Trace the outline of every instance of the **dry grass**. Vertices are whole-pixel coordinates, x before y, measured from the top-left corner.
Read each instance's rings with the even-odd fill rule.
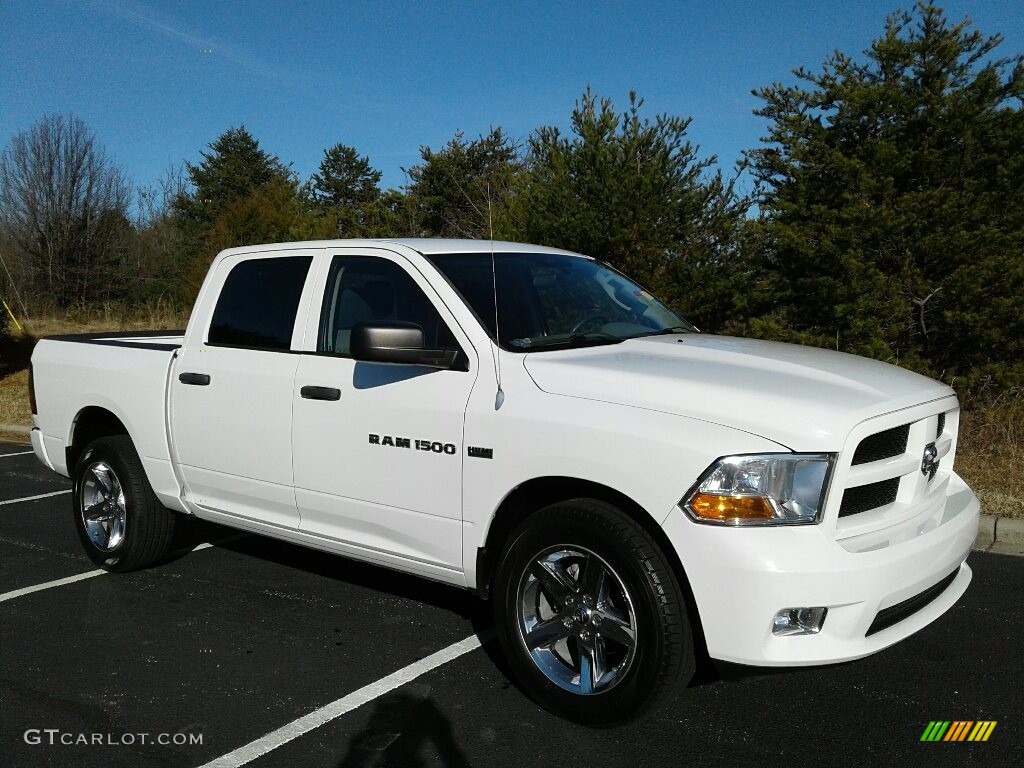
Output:
[[[44,315],[21,321],[26,333],[36,338],[59,334],[86,333],[95,333],[111,331],[158,330],[184,329],[187,322],[187,316],[166,302],[158,300],[142,306],[128,306],[115,303],[108,303],[95,307],[72,309],[62,313]]]
[[[19,318],[24,330],[20,334],[15,330],[10,355],[20,358],[12,361],[0,359],[0,425],[7,424],[28,426],[32,423],[27,392],[27,370],[22,369],[35,339],[51,335],[78,333],[100,333],[109,331],[160,330],[183,329],[187,323],[187,316],[165,302],[157,301],[144,306],[128,308],[117,304],[109,304],[87,309],[74,309],[61,313],[53,313],[27,319]],[[0,431],[0,440],[24,442],[28,439],[24,434]],[[4,375],[4,368],[13,367],[15,372]]]
[[[991,403],[962,411],[956,469],[979,495],[984,513],[1002,516],[1024,518],[1024,392],[1010,392],[998,397]],[[87,312],[72,312],[27,321],[27,330],[35,337],[56,334],[131,330],[184,328],[188,318],[158,304],[144,310],[127,313],[114,305]],[[27,371],[22,370],[0,379],[0,424],[31,425],[27,394]],[[26,436],[0,432],[1,439],[24,441]]]
[[[983,513],[1007,517],[1024,518],[1024,392],[1010,392],[998,397],[990,404],[962,412],[956,463],[956,470],[976,492],[981,502]]]
[[[26,369],[7,376],[0,380],[0,425],[6,424],[21,425],[27,426],[31,424],[31,415],[28,400],[28,373]],[[7,433],[0,429],[0,439],[12,442],[27,442],[27,435],[14,433]]]

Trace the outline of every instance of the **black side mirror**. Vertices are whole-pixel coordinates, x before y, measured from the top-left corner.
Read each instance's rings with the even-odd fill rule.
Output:
[[[454,368],[460,355],[459,349],[424,349],[423,331],[419,326],[411,323],[393,322],[371,324],[361,323],[353,326],[350,338],[350,353],[355,360],[369,362],[425,366],[446,369]]]

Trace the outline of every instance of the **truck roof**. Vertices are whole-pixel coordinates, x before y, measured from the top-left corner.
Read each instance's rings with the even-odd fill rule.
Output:
[[[221,252],[220,256],[241,253],[263,252],[307,248],[355,247],[378,245],[383,243],[402,245],[425,255],[438,254],[454,254],[489,253],[492,248],[492,240],[428,238],[376,238],[374,239],[339,239],[280,243],[258,244],[233,248]],[[566,250],[544,246],[504,241],[493,241],[494,252],[539,253],[548,253],[580,256],[581,254]]]
[[[473,253],[490,252],[492,248],[492,240],[428,238],[394,238],[392,239],[382,239],[382,241],[406,246],[423,254],[456,253]],[[493,241],[493,249],[497,252],[553,253],[577,255],[582,255],[568,250],[539,245],[506,241]]]

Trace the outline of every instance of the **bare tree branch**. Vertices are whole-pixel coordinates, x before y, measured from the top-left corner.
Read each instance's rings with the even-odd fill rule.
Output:
[[[127,217],[132,191],[129,181],[98,144],[92,131],[78,118],[50,114],[29,129],[15,135],[0,158],[0,223],[26,264],[32,286],[60,307],[79,301],[108,298],[113,288],[123,286],[123,278],[114,279],[119,254],[123,255],[130,224]]]

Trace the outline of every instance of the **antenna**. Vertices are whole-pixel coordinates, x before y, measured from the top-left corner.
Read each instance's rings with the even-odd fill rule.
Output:
[[[488,181],[487,187],[488,222],[490,243],[492,274],[492,283],[494,303],[495,339],[495,371],[497,387],[495,399],[495,410],[501,409],[504,399],[504,394],[501,381],[500,336],[498,301],[496,273],[496,263],[495,256],[490,185]]]

